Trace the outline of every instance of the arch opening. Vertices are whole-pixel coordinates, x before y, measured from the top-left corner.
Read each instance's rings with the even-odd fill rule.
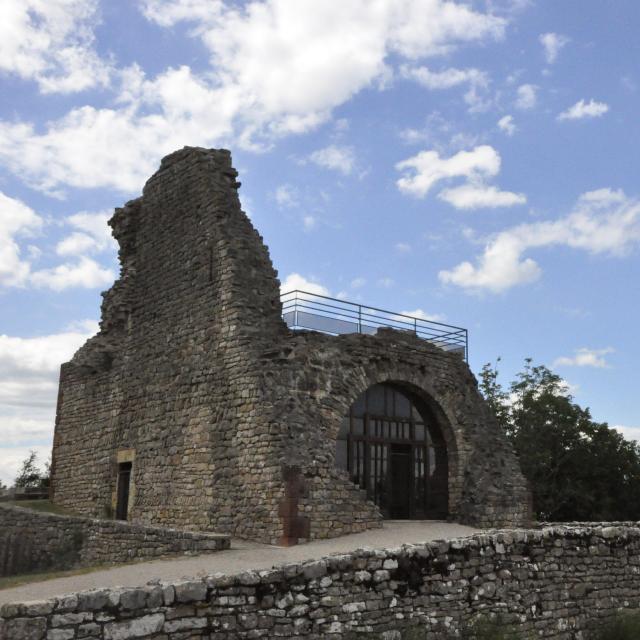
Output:
[[[351,481],[367,493],[367,498],[376,503],[386,519],[443,519],[448,514],[448,460],[446,443],[435,412],[417,395],[392,382],[372,385],[356,399],[343,419],[336,441],[336,466],[348,472]]]

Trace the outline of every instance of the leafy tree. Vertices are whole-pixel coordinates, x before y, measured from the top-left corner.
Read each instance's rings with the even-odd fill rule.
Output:
[[[15,486],[22,488],[29,488],[41,486],[41,473],[36,464],[37,456],[36,452],[32,450],[27,458],[23,461],[21,470],[15,480]]]
[[[50,486],[51,468],[51,457],[45,462],[44,471],[40,476],[40,481],[39,485],[43,488],[47,488]]]
[[[588,408],[583,408],[574,402],[563,379],[544,366],[533,366],[531,359],[527,359],[523,370],[516,377],[506,392],[499,382],[497,366],[487,365],[482,368],[480,386],[482,391],[519,455],[522,469],[531,486],[536,516],[542,520],[570,521],[575,520],[640,520],[640,448],[637,443],[628,441],[605,423],[594,422]]]

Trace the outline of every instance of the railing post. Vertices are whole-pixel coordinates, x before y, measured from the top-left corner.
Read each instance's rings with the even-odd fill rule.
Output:
[[[358,305],[358,333],[362,333],[362,328],[361,330],[362,324],[362,309],[361,305]]]
[[[414,332],[416,336],[418,335],[417,328],[417,318],[414,318]]]

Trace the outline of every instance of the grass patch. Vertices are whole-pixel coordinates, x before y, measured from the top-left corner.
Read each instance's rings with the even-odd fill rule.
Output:
[[[636,611],[630,612],[624,611],[620,611],[608,622],[604,626],[592,636],[594,640],[638,640],[640,637],[640,612]]]
[[[0,502],[0,505],[5,505],[21,507],[31,509],[37,511],[61,515],[74,515],[73,513],[53,503],[49,500],[15,500],[13,501],[6,501]]]

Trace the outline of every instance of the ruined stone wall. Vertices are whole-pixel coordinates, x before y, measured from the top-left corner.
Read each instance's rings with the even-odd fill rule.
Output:
[[[0,640],[19,638],[69,640],[89,637],[104,640],[152,639],[179,640],[222,640],[283,637],[316,639],[364,637],[400,640],[400,631],[415,626],[433,640],[452,638],[478,616],[500,615],[504,624],[511,624],[524,636],[563,640],[585,640],[619,609],[636,610],[640,607],[640,529],[636,526],[614,526],[551,527],[540,530],[509,530],[388,550],[363,550],[302,564],[286,565],[272,570],[231,575],[219,574],[200,580],[166,584],[152,584],[136,589],[107,589],[66,596],[38,603],[6,604],[0,607]]]
[[[16,575],[40,571],[61,570],[137,560],[146,560],[163,556],[202,553],[228,549],[230,545],[230,538],[224,535],[190,532],[131,524],[119,521],[100,520],[39,512],[0,504],[0,576]]]
[[[332,336],[290,332],[282,320],[278,279],[263,241],[240,208],[235,171],[228,151],[187,148],[165,157],[158,172],[146,183],[142,196],[117,210],[110,223],[120,246],[121,277],[104,296],[100,330],[62,369],[52,468],[54,502],[93,517],[113,514],[118,461],[133,461],[132,490],[129,512],[132,521],[203,530],[215,530],[269,542],[294,543],[301,539],[330,537],[381,525],[382,515],[334,464],[335,439],[341,420],[358,394],[372,384],[387,381],[409,388],[438,414],[449,450],[449,514],[458,520],[481,526],[524,524],[530,516],[529,495],[515,455],[477,391],[475,379],[461,359],[403,332],[382,329],[377,335]]]
[[[118,210],[110,223],[120,244],[121,276],[104,299],[100,331],[62,369],[53,461],[53,489],[55,502],[90,516],[106,514],[114,505],[118,451],[133,451],[133,497],[130,512],[132,520],[203,529],[213,528],[266,538],[277,528],[279,494],[268,503],[267,492],[282,493],[278,455],[271,455],[272,443],[255,410],[265,395],[255,353],[273,343],[286,328],[280,317],[279,286],[264,243],[239,207],[235,177],[228,152],[187,149],[164,158],[160,170],[148,181],[141,198]],[[247,514],[255,519],[244,531]]]

